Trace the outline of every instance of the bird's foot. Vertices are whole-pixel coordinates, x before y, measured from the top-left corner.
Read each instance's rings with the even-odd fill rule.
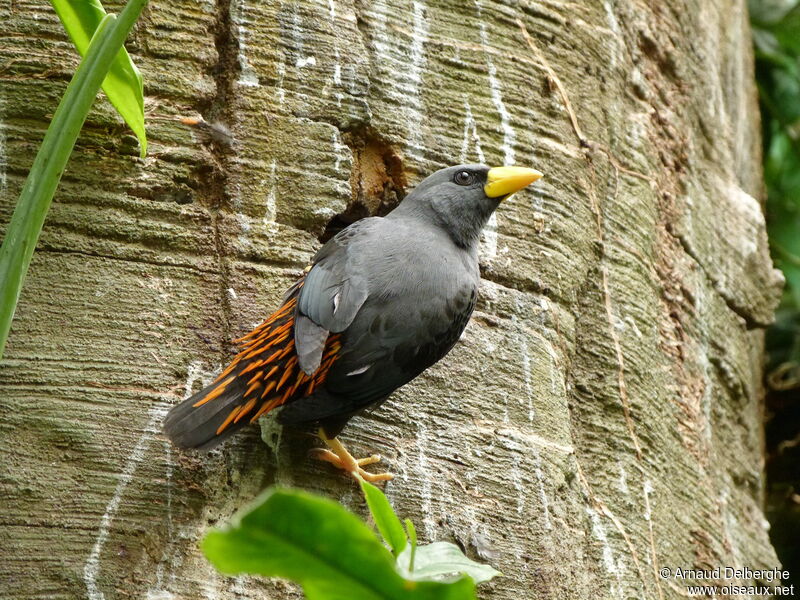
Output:
[[[380,473],[376,474],[368,472],[362,467],[382,461],[380,455],[372,455],[368,457],[359,459],[354,458],[347,450],[342,443],[335,438],[328,438],[323,435],[319,435],[331,449],[313,449],[312,453],[315,458],[328,462],[350,474],[355,479],[363,479],[369,482],[387,481],[393,479],[394,475],[390,473]]]

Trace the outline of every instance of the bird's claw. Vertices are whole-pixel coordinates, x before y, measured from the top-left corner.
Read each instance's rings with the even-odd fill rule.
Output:
[[[394,479],[394,474],[388,472],[373,474],[365,471],[359,468],[358,472],[357,474],[366,481],[372,483],[387,481]],[[355,477],[356,473],[350,473]]]
[[[356,459],[345,450],[342,445],[339,454],[327,449],[317,448],[311,450],[310,453],[314,458],[328,462],[350,474],[355,480],[362,479],[369,482],[389,481],[395,476],[390,473],[379,473],[377,474],[369,473],[361,467],[382,461],[380,455],[372,455],[366,458]]]
[[[360,459],[356,459],[357,466],[364,466],[376,463],[382,460],[381,455],[374,454],[368,457]]]

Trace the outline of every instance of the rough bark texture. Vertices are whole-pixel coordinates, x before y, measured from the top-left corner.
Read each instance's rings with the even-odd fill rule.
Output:
[[[153,0],[128,45],[145,78],[151,155],[141,162],[134,141],[103,99],[92,113],[56,197],[26,284],[0,375],[2,478],[0,482],[0,595],[11,598],[296,598],[300,592],[285,582],[217,576],[196,547],[200,536],[274,481],[319,491],[365,513],[359,493],[348,479],[306,457],[312,438],[265,423],[263,445],[257,426],[210,456],[178,455],[159,433],[165,410],[218,371],[231,353],[228,342],[267,315],[325,236],[350,220],[389,209],[419,178],[442,165],[479,161],[535,166],[547,174],[541,184],[502,206],[482,245],[483,284],[477,313],[454,352],[372,415],[356,419],[343,436],[355,451],[379,451],[399,477],[385,487],[398,512],[415,520],[424,539],[453,539],[506,574],[481,588],[481,598],[673,598],[681,588],[657,576],[659,567],[777,566],[762,512],[761,329],[770,320],[781,282],[768,257],[762,213],[758,122],[745,0],[600,1],[312,0]],[[7,222],[40,137],[78,60],[50,8],[44,1],[4,0],[0,4],[0,222]],[[178,118],[199,116],[229,124],[234,143],[182,125]]]

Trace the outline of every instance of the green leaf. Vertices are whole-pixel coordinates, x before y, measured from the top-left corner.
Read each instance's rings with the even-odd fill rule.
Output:
[[[415,527],[410,519],[406,518],[404,522],[410,543],[410,551],[409,564],[408,568],[409,572],[413,572],[415,564],[415,558],[417,543],[417,536]]]
[[[751,20],[754,25],[765,26],[773,25],[786,17],[786,15],[798,5],[798,0],[782,0],[778,1],[770,0],[749,0],[748,5]]]
[[[383,492],[375,486],[360,478],[359,481],[369,509],[377,527],[382,536],[391,548],[394,555],[398,556],[403,550],[408,542],[401,523]]]
[[[117,19],[108,14],[100,23],[84,57],[70,82],[49,126],[21,192],[0,251],[0,357],[4,349],[23,282],[52,199],[77,137],[104,78],[129,32],[148,0],[129,0]]]
[[[430,544],[417,547],[413,572],[410,568],[410,551],[403,552],[398,559],[397,563],[399,568],[404,575],[415,580],[428,580],[451,581],[468,574],[477,583],[485,582],[502,573],[488,565],[478,563],[466,557],[456,545],[446,542],[435,542]]]
[[[795,3],[794,7],[783,15],[780,19],[768,25],[782,45],[790,51],[796,54],[800,53],[800,35],[797,34],[800,29],[800,4]]]
[[[800,309],[800,153],[789,135],[776,124],[772,133],[769,148],[765,155],[765,176],[769,193],[767,209],[767,219],[771,248],[776,263],[783,271],[786,278],[789,295],[785,298],[790,300],[795,310]]]
[[[140,146],[140,154],[142,158],[146,155],[147,143],[144,122],[143,84],[141,75],[123,46],[118,52],[102,84],[102,88],[111,103],[138,138]],[[82,57],[85,55],[92,37],[106,13],[99,0],[50,0],[65,29]]]
[[[298,582],[309,600],[475,600],[474,582],[466,578],[451,584],[409,581],[398,574],[392,556],[366,524],[335,502],[304,492],[294,490],[272,489],[261,495],[251,507],[239,513],[227,528],[210,532],[202,541],[202,549],[210,561],[222,572],[233,575],[244,573],[283,577]]]

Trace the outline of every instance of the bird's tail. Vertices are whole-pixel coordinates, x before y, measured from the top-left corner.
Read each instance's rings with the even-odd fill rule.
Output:
[[[327,341],[320,367],[310,377],[299,368],[294,345],[294,316],[298,293],[303,284],[301,279],[287,294],[280,308],[249,334],[235,341],[240,345],[240,351],[213,383],[171,409],[165,419],[164,431],[176,446],[184,448],[210,449],[246,424],[255,422],[259,417],[296,398],[309,395],[323,382],[341,346],[338,335],[330,336]]]

